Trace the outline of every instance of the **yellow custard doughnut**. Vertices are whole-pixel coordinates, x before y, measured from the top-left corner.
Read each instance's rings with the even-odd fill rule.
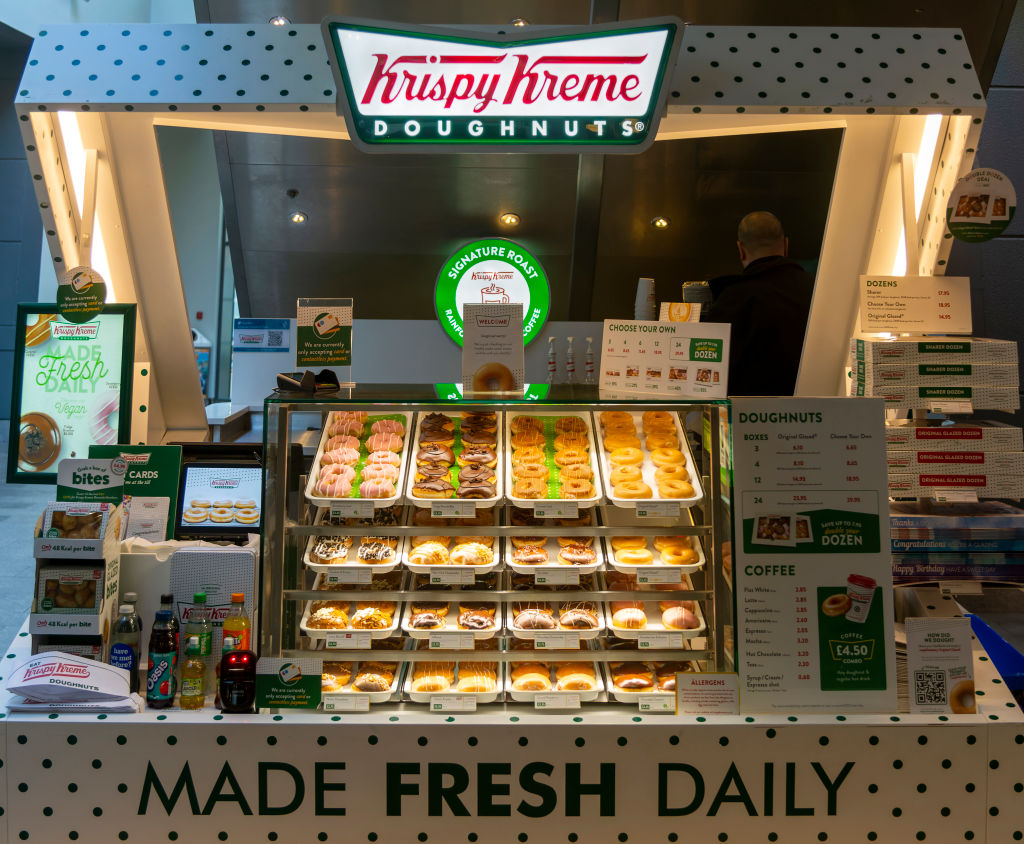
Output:
[[[651,551],[645,548],[629,548],[616,550],[615,557],[617,562],[628,565],[644,565],[653,563],[653,555]]]
[[[617,448],[610,453],[608,458],[610,463],[617,466],[626,465],[641,465],[643,461],[643,455],[639,448],[633,447]]]
[[[641,481],[626,481],[614,486],[613,491],[613,496],[617,498],[628,499],[647,499],[652,498],[653,493],[650,487],[645,483]]]
[[[651,459],[654,464],[659,467],[670,464],[683,464],[685,460],[684,456],[679,449],[659,448],[651,451]]]
[[[623,465],[617,466],[610,472],[610,481],[613,486],[624,481],[642,481],[642,472],[639,466],[635,465]]]

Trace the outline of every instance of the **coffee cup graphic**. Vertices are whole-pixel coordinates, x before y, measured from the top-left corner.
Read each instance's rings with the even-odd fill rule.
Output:
[[[503,288],[498,286],[492,281],[490,285],[480,290],[481,298],[481,303],[488,304],[494,303],[503,304],[510,302],[510,297]]]

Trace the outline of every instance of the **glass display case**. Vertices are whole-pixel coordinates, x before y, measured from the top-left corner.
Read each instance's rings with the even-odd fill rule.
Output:
[[[265,401],[265,493],[260,606],[260,656],[324,659],[324,708],[348,709],[346,694],[377,707],[434,709],[450,706],[616,707],[617,712],[674,708],[675,671],[732,671],[733,601],[731,585],[728,402],[686,402],[649,397],[602,398],[593,387],[554,386],[544,400],[454,399],[434,385],[367,385],[329,395],[278,393]],[[361,666],[385,661],[394,673],[357,686]],[[451,472],[433,476],[429,466],[440,455],[450,460]],[[466,470],[482,453],[492,472]],[[380,474],[389,476],[392,485],[366,485]],[[378,474],[373,460],[398,465]],[[566,677],[582,665],[584,677]],[[544,476],[534,484],[523,475]]]

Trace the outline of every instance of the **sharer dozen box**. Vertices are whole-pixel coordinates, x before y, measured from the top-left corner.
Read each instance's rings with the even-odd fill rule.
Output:
[[[867,385],[894,384],[904,385],[987,386],[1012,387],[1019,384],[1019,372],[1017,364],[927,363],[875,363],[859,360],[852,363],[853,378]]]
[[[851,395],[879,397],[883,399],[886,408],[905,410],[918,409],[939,412],[971,412],[952,409],[959,403],[970,402],[972,410],[986,409],[997,410],[1014,410],[1020,407],[1019,387],[953,386],[927,386],[894,384],[866,385],[862,382],[853,381]]]
[[[1018,364],[1017,345],[1015,341],[1000,340],[984,338],[948,336],[912,336],[889,339],[881,338],[855,338],[851,341],[850,352],[851,365],[861,362],[875,367],[896,364]]]

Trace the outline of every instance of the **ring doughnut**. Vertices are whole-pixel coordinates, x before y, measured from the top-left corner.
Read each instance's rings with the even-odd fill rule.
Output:
[[[325,451],[321,456],[321,463],[335,463],[349,465],[353,465],[359,458],[359,453],[356,448],[342,447],[336,449]]]
[[[401,458],[394,452],[390,451],[373,451],[367,456],[366,464],[386,464],[395,466],[399,466],[401,462]]]
[[[642,472],[639,466],[633,465],[621,465],[614,468],[610,474],[610,481],[613,486],[626,481],[642,481]]]
[[[617,562],[629,565],[644,565],[653,563],[653,555],[651,551],[645,548],[623,548],[615,550],[615,558]]]
[[[618,498],[629,499],[647,499],[652,498],[653,493],[650,487],[642,481],[625,481],[614,486],[613,491],[613,495]]]
[[[657,483],[659,496],[662,498],[671,499],[689,498],[693,496],[695,491],[692,485],[685,481],[670,479],[665,479]]]
[[[331,437],[347,435],[359,437],[364,433],[364,426],[362,422],[356,419],[341,419],[334,422],[330,427],[328,432]]]
[[[654,537],[653,541],[653,545],[655,549],[660,551],[668,547],[690,547],[691,541],[689,537],[682,535],[659,535]]]
[[[367,498],[385,498],[395,496],[395,488],[393,482],[387,479],[381,478],[375,479],[366,479],[361,482],[359,489],[360,497]]]
[[[205,499],[195,499],[190,502],[191,508],[202,509],[206,509],[210,508],[211,504],[209,500]]]
[[[545,459],[545,453],[541,448],[534,446],[528,446],[516,450],[512,457],[513,466],[520,463],[544,463]]]
[[[545,441],[545,436],[541,431],[533,430],[526,430],[513,434],[511,441],[512,448],[517,450],[526,447],[539,447],[544,445]]]
[[[241,508],[236,511],[234,516],[236,521],[245,524],[252,524],[257,522],[260,518],[260,514],[258,510],[253,508]]]
[[[844,614],[850,609],[851,604],[851,600],[846,594],[838,593],[830,596],[822,603],[821,608],[823,614],[827,616],[836,617]]]
[[[670,464],[683,464],[685,459],[682,453],[679,449],[662,448],[651,450],[651,459],[654,464],[659,467]]]
[[[358,438],[348,435],[331,436],[325,445],[324,452],[342,448],[350,448],[358,451],[360,444]]]
[[[672,424],[672,415],[666,411],[647,411],[642,414],[642,423],[646,426],[655,423],[665,423]]]
[[[622,448],[634,448],[639,449],[641,443],[639,439],[634,435],[623,433],[607,434],[604,439],[604,446],[605,450],[610,452]]]
[[[573,464],[560,469],[560,480],[563,481],[570,479],[585,480],[591,480],[593,476],[593,470],[588,464]]]
[[[569,479],[561,482],[561,491],[562,497],[569,499],[589,498],[593,496],[594,492],[593,486],[589,480],[579,479]]]
[[[253,500],[249,499],[242,499],[234,501],[234,509],[254,509],[257,507],[257,503]]]
[[[955,714],[972,714],[976,712],[975,693],[975,687],[972,680],[962,680],[954,686],[950,693],[949,700],[951,712]]]
[[[400,452],[403,447],[403,438],[395,433],[384,432],[372,434],[366,441],[366,447],[370,452],[381,451],[385,451]]]
[[[116,443],[118,438],[118,432],[114,427],[119,407],[119,399],[111,398],[101,406],[91,418],[90,427],[90,433],[92,437],[92,442],[103,445],[108,445]],[[111,422],[112,415],[115,420],[113,426]]]
[[[331,424],[343,421],[354,420],[363,423],[368,417],[368,411],[362,410],[347,410],[343,411],[335,411],[330,419]]]
[[[352,479],[347,479],[341,475],[330,475],[318,482],[317,489],[318,495],[329,497],[342,497],[346,496],[351,492],[352,486]]]
[[[657,468],[655,472],[655,481],[658,483],[668,480],[672,480],[689,481],[689,475],[686,466],[680,463],[675,463],[665,465]]]
[[[600,414],[599,419],[603,427],[613,422],[626,422],[633,423],[633,418],[629,412],[625,411],[605,411]]]
[[[610,539],[613,550],[632,549],[646,548],[647,541],[645,537],[641,536],[614,536]]]
[[[186,510],[183,514],[184,521],[191,523],[199,523],[207,520],[208,514],[208,510],[200,507],[193,507]]]
[[[543,421],[538,417],[524,415],[520,415],[513,418],[511,424],[511,430],[513,434],[529,430],[543,432]]]
[[[572,448],[567,448],[556,453],[554,457],[554,461],[558,466],[563,468],[570,465],[583,464],[589,463],[589,453],[586,449]]]
[[[213,522],[222,523],[226,523],[232,521],[234,518],[234,514],[233,510],[223,507],[216,507],[210,511],[209,517]]]
[[[641,465],[643,461],[643,455],[639,448],[633,447],[624,447],[613,450],[608,457],[610,463],[617,466],[624,465]]]
[[[678,449],[679,445],[678,438],[673,434],[650,433],[646,437],[645,443],[647,450],[652,451],[657,448],[663,448]]]
[[[523,463],[513,468],[513,473],[516,479],[527,479],[534,478],[546,481],[550,478],[550,471],[547,466],[539,463]]]
[[[229,500],[215,500],[213,503],[213,508],[230,509],[233,507],[233,501]]]
[[[472,379],[472,390],[479,392],[506,392],[515,389],[515,379],[512,372],[505,366],[496,362],[492,362],[483,365],[476,370]]]
[[[362,480],[386,479],[392,482],[397,481],[399,469],[389,464],[368,464],[363,467],[361,474]]]
[[[539,499],[547,494],[547,484],[542,480],[535,478],[520,478],[514,483],[512,494],[514,497],[526,499]]]
[[[589,441],[586,434],[573,432],[560,434],[554,438],[554,446],[557,452],[567,448],[576,448],[585,449],[589,447]]]
[[[699,557],[697,553],[692,547],[678,546],[669,546],[661,549],[661,561],[668,565],[691,565],[699,561]]]
[[[371,433],[392,433],[403,437],[405,433],[405,426],[401,421],[388,419],[382,419],[371,424]]]
[[[351,465],[339,464],[328,464],[321,467],[318,478],[322,481],[332,478],[339,477],[349,481],[353,480],[355,476],[355,470]]]
[[[586,424],[583,419],[577,416],[564,416],[557,419],[554,426],[556,432],[561,433],[583,433],[587,431]]]

